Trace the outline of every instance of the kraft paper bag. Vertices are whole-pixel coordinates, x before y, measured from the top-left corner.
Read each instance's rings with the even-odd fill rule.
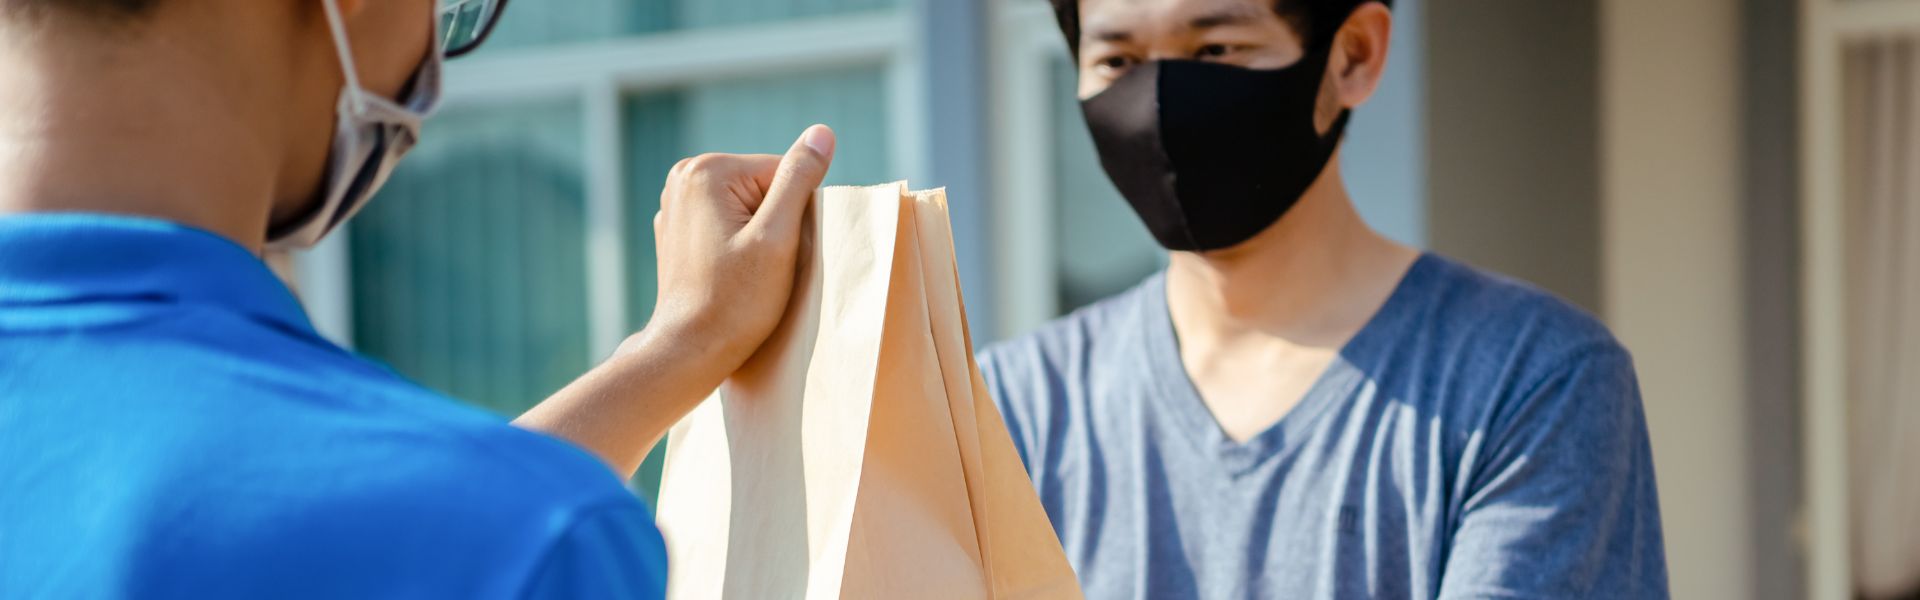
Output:
[[[810,208],[795,289],[782,322],[760,351],[670,432],[657,518],[669,547],[669,597],[677,599],[860,598],[1081,598],[1078,585],[975,364],[960,293],[944,191],[911,192],[899,182],[880,186],[823,188]]]

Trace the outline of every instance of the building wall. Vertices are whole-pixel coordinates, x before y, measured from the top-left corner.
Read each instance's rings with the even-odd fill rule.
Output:
[[[1569,0],[1458,0],[1426,11],[1428,216],[1426,227],[1432,248],[1539,285],[1598,313],[1635,355],[1654,448],[1674,598],[1753,598],[1758,565],[1766,565],[1769,587],[1793,583],[1795,561],[1781,541],[1791,500],[1761,503],[1752,494],[1792,485],[1792,474],[1758,479],[1753,456],[1769,456],[1755,432],[1791,429],[1791,397],[1773,398],[1760,413],[1746,395],[1749,355],[1747,343],[1750,268],[1775,284],[1791,279],[1772,266],[1748,261],[1748,228],[1791,221],[1775,211],[1762,219],[1748,209],[1744,71],[1751,62],[1745,44],[1750,8],[1734,0]]]
[[[1454,0],[1426,9],[1427,114],[1425,143],[1430,203],[1426,225],[1431,248],[1473,264],[1532,282],[1590,310],[1598,310],[1600,302],[1597,149],[1595,0]]]
[[[1747,478],[1742,230],[1741,173],[1741,3],[1737,0],[1606,0],[1600,4],[1603,314],[1635,356],[1646,402],[1664,518],[1673,598],[1754,598]]]

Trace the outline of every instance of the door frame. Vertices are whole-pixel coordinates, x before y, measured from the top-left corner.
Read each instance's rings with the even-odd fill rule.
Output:
[[[1801,190],[1803,384],[1804,493],[1806,498],[1805,537],[1808,562],[1807,597],[1819,600],[1845,600],[1853,598],[1848,470],[1848,402],[1846,314],[1846,231],[1843,85],[1844,49],[1849,44],[1893,35],[1920,36],[1920,0],[1800,0]]]

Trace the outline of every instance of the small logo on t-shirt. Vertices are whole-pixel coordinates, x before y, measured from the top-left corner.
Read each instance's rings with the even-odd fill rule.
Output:
[[[1355,506],[1347,505],[1340,508],[1338,514],[1337,531],[1342,534],[1354,534],[1358,532],[1359,528],[1359,518],[1358,511]]]

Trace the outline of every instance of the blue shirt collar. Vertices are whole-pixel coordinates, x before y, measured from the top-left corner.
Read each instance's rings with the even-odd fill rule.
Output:
[[[200,229],[149,218],[82,213],[41,213],[0,217],[0,308],[122,302],[151,302],[205,305],[232,311],[309,335],[314,330],[302,307],[289,290],[257,256],[228,239]]]

